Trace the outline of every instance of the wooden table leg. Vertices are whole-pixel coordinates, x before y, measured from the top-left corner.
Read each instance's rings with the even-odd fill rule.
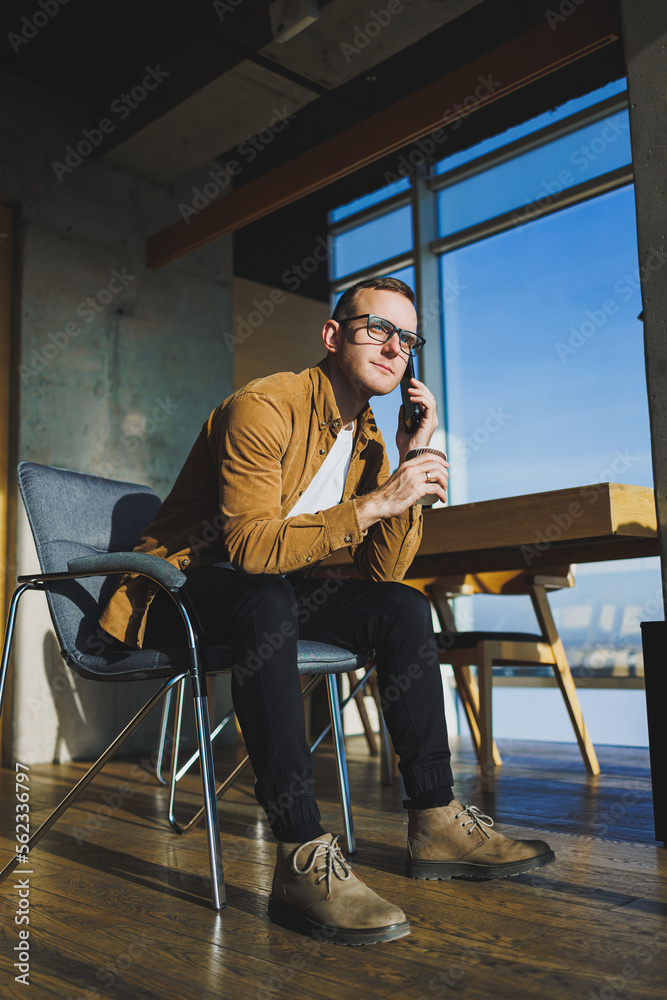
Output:
[[[484,653],[482,657],[478,656],[479,715],[481,784],[483,792],[493,792],[495,788],[495,763],[493,751],[492,698],[493,672],[493,661],[491,652],[488,648],[488,644],[483,644]]]
[[[553,667],[555,677],[564,699],[567,710],[571,720],[586,770],[593,776],[601,773],[596,753],[583,718],[581,707],[563,645],[553,619],[544,586],[534,585],[530,590],[531,599],[543,635],[547,635],[552,646],[556,663]]]
[[[355,696],[355,703],[358,709],[364,732],[371,756],[377,756],[378,750],[374,732],[373,732],[364,701],[363,688]],[[355,671],[348,671],[347,675],[351,691],[356,686],[358,679]]]

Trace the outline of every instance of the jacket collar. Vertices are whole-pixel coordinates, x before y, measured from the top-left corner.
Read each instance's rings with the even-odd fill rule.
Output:
[[[340,416],[329,374],[328,360],[325,358],[309,370],[313,389],[314,406],[320,423],[331,424],[336,420],[340,421]],[[367,403],[357,416],[357,439],[364,442],[378,437],[378,428],[370,405]]]

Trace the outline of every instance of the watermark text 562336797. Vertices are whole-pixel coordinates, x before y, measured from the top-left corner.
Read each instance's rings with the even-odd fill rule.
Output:
[[[30,876],[32,872],[24,868],[19,869],[21,877],[17,878],[14,887],[17,892],[17,904],[14,921],[18,928],[19,943],[13,948],[17,959],[13,964],[17,970],[16,981],[29,986],[30,960],[30,932],[28,928],[30,923]],[[15,849],[23,866],[28,864],[28,844],[30,837],[30,814],[29,767],[17,762],[15,780],[16,802],[16,840]]]

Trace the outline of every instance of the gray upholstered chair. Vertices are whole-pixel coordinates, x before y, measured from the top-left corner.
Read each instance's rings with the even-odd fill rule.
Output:
[[[10,605],[0,670],[0,708],[1,712],[18,604],[26,590],[44,590],[64,661],[83,677],[106,682],[159,679],[162,683],[147,702],[31,837],[27,847],[31,850],[167,693],[189,678],[192,691],[202,780],[213,906],[217,910],[226,904],[206,687],[206,672],[217,672],[230,666],[228,647],[199,644],[194,615],[188,601],[185,575],[164,559],[130,551],[160,505],[160,497],[150,488],[22,461],[18,469],[19,487],[30,523],[42,572],[20,577]],[[99,615],[113,589],[115,576],[130,572],[144,575],[170,594],[185,626],[183,647],[134,650],[117,647],[97,624]],[[315,674],[345,672],[362,666],[367,659],[323,644],[307,643],[298,652]],[[349,815],[349,796],[337,688],[331,683],[330,694],[344,811]],[[16,854],[0,872],[0,883],[14,870],[20,857]],[[350,816],[347,826],[349,849],[355,850]]]

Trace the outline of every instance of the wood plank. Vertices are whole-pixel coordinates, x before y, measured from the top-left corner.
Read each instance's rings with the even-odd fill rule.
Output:
[[[503,547],[541,545],[555,541],[589,539],[614,535],[615,526],[612,517],[611,484],[600,484],[595,486],[565,489],[458,505],[424,512],[424,536],[419,552],[420,556],[478,549],[494,549]]]
[[[612,510],[612,519],[616,533],[626,535],[636,535],[654,536],[657,532],[657,514],[655,504],[655,497],[653,489],[625,484],[612,484],[610,488],[610,495]]]
[[[147,240],[147,266],[156,268],[301,198],[403,147],[407,144],[446,126],[616,40],[619,36],[616,12],[609,0],[588,0],[583,6],[574,8],[555,31],[548,21],[488,53],[321,144],[210,204],[194,217],[172,224]]]
[[[425,510],[422,543],[407,575],[410,579],[517,570],[544,571],[542,567],[575,563],[659,555],[654,494],[650,488],[622,484],[605,483],[520,496],[502,498]],[[347,550],[340,550],[322,562],[320,572],[324,573],[328,567],[339,565],[352,575],[356,573]]]
[[[449,552],[444,555],[417,555],[407,574],[420,576],[437,575],[441,572],[458,573],[508,570],[516,567],[520,559],[527,568],[537,569],[545,555],[551,562],[554,558],[565,560],[572,564],[647,557],[659,555],[658,537],[646,538],[623,537],[618,535],[597,539],[593,542],[554,541],[545,554],[527,545],[523,552],[515,547]],[[347,565],[337,552],[332,565]]]
[[[17,940],[13,917],[15,891],[6,883],[0,886],[0,968],[4,972],[2,996],[81,1000],[87,989],[117,1000],[162,1000],[166,996],[228,997],[345,1000],[353,996],[425,1000],[462,991],[467,998],[488,1000],[491,982],[495,999],[589,997],[622,973],[625,958],[637,971],[618,996],[649,1000],[664,993],[666,855],[652,841],[648,752],[631,748],[599,748],[604,776],[592,779],[583,771],[576,746],[500,741],[505,760],[494,800],[480,800],[474,755],[467,739],[452,740],[457,793],[465,801],[476,801],[499,820],[504,833],[547,838],[556,851],[557,863],[526,875],[484,883],[422,882],[404,877],[406,818],[400,781],[388,789],[379,782],[380,767],[360,736],[347,740],[353,804],[359,847],[353,868],[375,889],[405,908],[413,933],[401,941],[372,948],[342,948],[316,943],[269,923],[266,907],[276,850],[252,791],[252,778],[246,775],[222,800],[221,823],[229,905],[218,916],[210,909],[205,881],[208,867],[203,829],[178,838],[165,824],[165,791],[147,777],[106,816],[102,810],[133,772],[133,761],[113,760],[33,852],[32,863],[31,977],[28,991],[12,982],[12,950]],[[33,820],[78,778],[84,763],[30,768]],[[335,830],[341,828],[334,759],[327,745],[316,756],[316,781],[324,822]],[[0,812],[0,860],[14,847],[10,809]],[[103,820],[86,843],[76,844],[76,830],[85,826],[87,816]],[[199,801],[196,776],[185,778],[182,807]],[[217,762],[222,774],[238,759],[238,747],[225,747]],[[6,804],[13,789],[13,773],[0,770],[0,798]],[[614,820],[605,839],[594,836],[596,818],[607,814]],[[144,934],[150,946],[130,956],[128,949]]]

